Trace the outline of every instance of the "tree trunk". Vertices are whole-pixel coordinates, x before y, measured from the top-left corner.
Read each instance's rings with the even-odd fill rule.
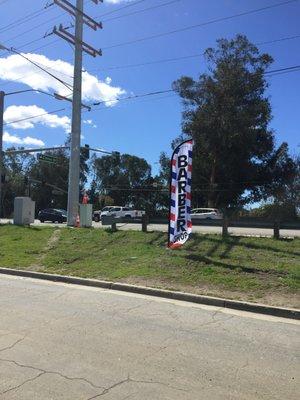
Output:
[[[274,239],[278,239],[276,240],[280,239],[280,228],[279,221],[277,220],[274,221],[273,235]]]
[[[227,237],[228,235],[228,230],[229,220],[227,216],[228,215],[224,215],[222,222],[222,235],[223,237]]]
[[[149,222],[149,219],[148,215],[144,214],[143,216],[142,214],[142,230],[143,232],[147,232],[147,226]]]
[[[215,189],[216,183],[215,185],[216,175],[216,156],[214,156],[212,163],[211,176],[210,174],[209,189],[207,202],[207,206],[211,208],[215,207]]]

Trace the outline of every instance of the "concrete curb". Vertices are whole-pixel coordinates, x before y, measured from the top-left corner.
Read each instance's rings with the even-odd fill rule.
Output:
[[[3,274],[41,279],[56,282],[60,282],[79,285],[97,287],[106,289],[122,291],[177,300],[220,307],[245,311],[269,315],[279,317],[300,320],[300,310],[286,308],[276,307],[260,304],[238,301],[207,296],[166,290],[120,283],[75,277],[21,270],[6,268],[0,268],[0,273]]]

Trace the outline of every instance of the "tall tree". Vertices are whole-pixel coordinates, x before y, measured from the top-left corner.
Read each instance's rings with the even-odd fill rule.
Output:
[[[96,182],[96,188],[100,194],[106,194],[114,200],[114,204],[123,206],[124,205],[134,206],[136,208],[144,208],[151,203],[150,196],[151,191],[149,190],[153,184],[153,178],[151,178],[151,166],[144,159],[127,154],[120,155],[118,154],[114,154],[93,159],[94,179],[93,186]]]
[[[31,164],[34,158],[31,154],[4,154],[4,166],[5,182],[3,186],[2,205],[3,217],[10,217],[13,212],[14,198],[18,196],[24,196],[27,194],[28,186],[26,179]],[[13,147],[7,149],[7,151],[12,150],[16,149]]]
[[[270,174],[269,162],[276,154],[273,131],[268,127],[271,117],[271,106],[265,92],[268,85],[264,77],[265,71],[273,61],[271,56],[267,54],[261,54],[256,46],[250,43],[244,35],[237,35],[233,40],[222,39],[218,40],[216,48],[208,48],[205,52],[205,57],[208,64],[208,72],[200,75],[198,80],[184,76],[172,84],[183,100],[184,108],[182,125],[183,133],[179,140],[191,137],[195,140],[195,147],[193,163],[193,173],[194,203],[204,206],[225,208],[236,207],[252,200],[254,195],[258,195],[257,188],[262,186],[268,180],[274,180],[274,174]],[[282,163],[280,172],[282,177],[286,163]]]
[[[28,170],[28,174],[31,190],[31,197],[36,203],[36,210],[51,207],[66,209],[67,205],[68,175],[68,168],[69,162],[68,153],[63,149],[46,152],[44,153],[55,156],[55,163],[48,163],[36,158],[32,159]],[[61,190],[62,188],[62,192],[52,187],[54,186]]]
[[[267,167],[267,182],[259,188],[260,195],[264,199],[266,203],[263,209],[268,216],[279,221],[287,219],[296,219],[300,209],[300,158],[299,156],[292,159],[288,153],[288,147],[287,143],[283,143],[274,153],[273,157],[270,158]]]

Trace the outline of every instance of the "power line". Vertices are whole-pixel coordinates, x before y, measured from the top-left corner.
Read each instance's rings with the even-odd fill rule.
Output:
[[[260,46],[260,45],[276,43],[278,42],[290,40],[296,39],[300,37],[300,35],[295,35],[293,36],[285,37],[277,39],[261,42],[255,43],[255,44],[259,46]]]
[[[169,58],[157,60],[141,63],[123,65],[111,66],[108,67],[91,69],[90,72],[97,71],[102,71],[120,69],[124,69],[138,67],[157,64],[171,62],[178,61],[186,59],[197,58],[203,56],[203,53],[199,53],[197,54],[193,54],[184,56]],[[270,44],[283,41],[288,40],[299,38],[300,38],[300,35],[296,35],[294,36],[286,37],[273,40],[256,43],[256,45],[266,44]]]
[[[40,114],[29,117],[28,117],[21,119],[7,122],[2,125],[8,125],[21,122],[28,120],[34,119],[45,115],[57,113],[66,110],[66,108],[62,108],[62,109],[55,110]]]
[[[297,66],[286,67],[278,69],[267,71],[266,70],[265,75],[270,74],[281,72],[293,72],[294,70],[298,70],[300,67],[300,65],[295,65]]]
[[[141,100],[139,97],[135,98],[130,98],[126,100],[132,100],[133,104],[135,103],[136,105],[135,101],[138,101],[139,104],[151,101],[151,102],[168,99],[173,99],[177,98],[178,100],[178,96],[174,93],[175,92],[164,95],[155,97],[142,98]],[[108,107],[105,107],[107,108],[102,107],[97,109],[96,108],[91,110],[90,113],[102,111],[101,112],[105,111],[109,111],[112,109]],[[123,107],[128,105],[128,102],[126,105],[125,103],[121,104],[118,103],[117,105],[113,107],[114,110],[118,110]],[[87,111],[82,111],[85,112]]]
[[[131,12],[132,13],[125,14],[118,16],[111,17],[103,20],[103,22],[113,21],[114,20],[130,16],[138,14],[144,12],[159,8],[172,4],[176,2],[183,1],[181,0],[171,0],[171,1],[146,8],[139,10]]]
[[[271,6],[262,8],[239,14],[207,22],[178,30],[164,33],[145,38],[139,39],[133,41],[120,44],[104,48],[107,49],[127,44],[134,43],[141,41],[150,39],[156,37],[158,37],[188,29],[191,29],[195,27],[202,26],[213,23],[233,18],[251,13],[260,11],[266,9],[276,7],[280,5],[289,3],[299,0],[289,0],[289,1]],[[300,37],[300,35],[296,35],[294,36],[286,37],[277,39],[270,41],[266,41],[257,43],[257,45],[261,45],[274,43],[282,41],[295,39]],[[166,3],[140,10],[133,13],[123,15],[126,16],[160,7],[170,4],[176,1],[182,1],[180,0],[173,0]],[[54,40],[30,51],[33,52],[49,46],[53,44],[58,42],[58,38]],[[45,38],[45,36],[39,38],[26,43],[16,49],[23,48],[30,44],[37,42]],[[136,2],[124,7],[119,8],[119,10],[129,7],[140,2]],[[35,28],[30,29],[30,31],[42,25],[38,24]],[[13,37],[15,38],[27,32],[23,32],[23,33]],[[59,17],[54,17],[48,21],[50,21],[58,18]],[[119,18],[124,17],[122,16],[114,17],[115,18]],[[115,10],[107,14],[109,14],[118,10]],[[145,65],[143,64],[139,64],[135,66]],[[107,15],[106,13],[102,15]]]
[[[182,60],[186,59],[197,58],[204,54],[195,54],[178,57],[169,58],[152,61],[141,63],[132,64],[115,66],[111,66],[104,68],[96,68],[89,70],[89,72],[98,71],[106,71],[118,69],[124,69],[144,66],[157,64],[170,62]],[[293,35],[295,36],[290,36],[262,42],[255,43],[255,45],[262,45],[271,44],[284,41],[297,39],[300,38],[300,35]],[[54,40],[30,51],[33,52],[49,46],[59,41],[59,38]],[[28,45],[44,39],[42,36],[41,38],[31,41],[17,48],[19,50]],[[72,76],[62,73],[62,72],[46,66],[50,70],[61,73],[61,74],[72,78]]]
[[[167,93],[176,92],[172,89],[166,89],[168,90],[164,90],[135,95],[130,96],[122,98],[118,98],[114,100],[116,101],[132,100],[134,99],[143,98]],[[300,65],[296,65],[296,66],[287,67],[279,69],[268,71],[265,72],[265,76],[266,74],[272,76],[274,76],[271,74],[281,73],[286,72],[284,73],[291,72],[292,72],[300,70]],[[99,101],[101,102],[96,102],[92,104],[96,106],[103,104],[109,103],[109,101]]]
[[[297,69],[289,70],[288,70],[280,72],[275,73],[268,75],[268,77],[272,77],[280,75],[285,74],[296,72],[299,72],[300,70],[300,68]]]
[[[43,8],[40,9],[35,11],[8,24],[0,28],[0,33],[3,33],[15,27],[16,26],[18,27],[22,24],[30,21],[33,19],[38,17],[44,13],[49,11],[49,9],[47,9],[43,7]]]
[[[172,93],[176,92],[172,89],[166,89],[168,90],[163,90],[145,93],[143,94],[134,95],[122,98],[118,98],[114,100],[119,102],[122,101],[131,100],[148,97],[168,93]],[[272,75],[271,74],[283,73],[292,72],[300,70],[300,65],[296,65],[296,66],[287,67],[269,71],[266,71],[265,74],[270,74],[271,77]],[[52,111],[42,114],[37,115],[23,119],[9,122],[4,124],[5,125],[11,124],[24,121],[24,120],[28,120],[36,118],[44,115],[51,114],[62,111],[67,110],[67,108],[63,108],[61,109]],[[94,106],[97,106],[103,104],[109,103],[109,100],[105,100],[107,101],[102,101],[93,103]],[[165,96],[161,98],[165,98],[170,96]],[[91,112],[95,111],[99,111],[97,110],[92,110]]]
[[[97,71],[101,71],[127,68],[138,67],[169,62],[193,58],[197,58],[203,55],[199,53],[199,54],[190,55],[179,57],[170,58],[153,61],[142,63],[108,67],[107,68],[95,69],[90,70],[89,72]],[[296,72],[300,66],[296,65],[297,66],[284,67],[284,68],[268,71],[265,72],[265,75],[274,74],[273,76],[284,72],[287,73],[292,72]],[[42,66],[48,69],[61,74],[70,78],[74,78],[72,76],[42,64],[38,63],[38,65]],[[31,76],[31,74],[28,74],[14,80],[19,81],[26,77]],[[4,86],[12,82],[7,82],[0,84],[0,86]],[[292,37],[292,38],[300,37],[300,35]],[[268,42],[264,42],[265,44]],[[282,39],[277,39],[280,40]]]
[[[18,55],[26,60],[53,78],[62,84],[70,90],[72,91],[72,86],[56,76],[48,71],[40,65],[24,55],[25,54],[20,53],[13,49],[14,48],[9,49],[4,46],[3,46],[6,50],[10,51]]]
[[[145,97],[162,94],[167,93],[174,92],[174,90],[172,89],[167,89],[169,90],[164,90],[142,94],[129,96],[128,97],[120,98],[115,99],[115,101],[121,101],[128,100]],[[102,104],[105,104],[110,102],[106,100],[107,101],[102,101],[94,103],[92,104],[95,106]]]
[[[165,3],[150,7],[127,14],[110,18],[104,20],[103,22],[111,21],[112,20],[121,18],[147,11],[169,5],[176,2],[183,1],[181,0],[172,0]],[[5,41],[9,42],[19,37],[40,27],[45,25],[45,23],[41,23],[11,38]],[[20,49],[26,47],[26,46],[39,41],[45,38],[45,36],[35,39],[18,47],[17,49]],[[49,22],[57,19],[61,17],[57,16],[47,20],[47,22]],[[130,7],[135,4],[133,3],[127,6],[119,8],[121,9],[126,8],[130,6]],[[46,45],[40,48],[47,47],[50,43]],[[50,44],[57,42],[59,40],[54,41]],[[117,10],[113,11],[114,12]]]
[[[107,12],[103,14],[102,14],[95,18],[102,18],[104,16],[110,15],[119,11],[123,10],[141,3],[145,2],[147,0],[139,0],[137,1],[136,1],[125,6],[121,7],[118,8],[109,12]]]
[[[195,58],[202,56],[202,54],[198,53],[200,54],[196,54],[178,57],[169,58],[152,61],[141,63],[122,65],[112,66],[104,68],[91,69],[90,72],[97,71],[104,71],[109,70],[122,69],[138,67],[149,65],[164,63],[182,60],[186,59]]]
[[[123,98],[117,99],[117,101],[120,101],[134,99],[139,98],[156,95],[167,93],[174,92],[173,89],[168,89],[170,90],[165,90],[161,91],[151,92],[143,94],[131,96]],[[55,110],[25,118],[4,123],[4,125],[8,125],[16,123],[26,121],[24,120],[29,120],[37,118],[45,115],[52,114],[67,110],[69,108],[60,108],[62,109]],[[103,104],[109,102],[107,101],[102,101],[97,103],[93,105],[98,105]]]
[[[213,24],[224,21],[229,20],[243,16],[256,13],[277,7],[298,1],[299,0],[287,0],[289,1],[282,2],[272,5],[255,9],[225,17],[222,17],[198,24],[187,26],[186,27],[173,30],[161,33],[148,36],[143,38],[135,39],[130,41],[124,42],[102,48],[105,50],[123,46],[131,44],[139,43],[140,42],[173,34],[193,29]]]
[[[9,42],[16,39],[21,36],[23,36],[28,33],[33,31],[34,30],[42,26],[45,26],[45,22],[43,22],[39,24],[18,34],[13,37],[10,38],[5,41],[8,42]],[[61,18],[61,15],[59,15],[47,20],[47,23],[51,21],[56,20]],[[35,39],[36,42],[38,40],[40,40],[45,37],[44,36],[38,39]],[[27,43],[26,45],[30,44],[34,42],[34,41]],[[22,45],[23,48],[25,45]]]

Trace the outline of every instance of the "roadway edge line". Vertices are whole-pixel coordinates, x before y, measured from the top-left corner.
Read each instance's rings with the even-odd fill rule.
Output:
[[[220,307],[239,310],[256,313],[291,319],[300,320],[300,310],[287,308],[277,307],[256,303],[252,303],[215,297],[194,294],[188,293],[134,285],[127,284],[116,282],[104,281],[100,280],[44,273],[25,270],[20,270],[0,267],[0,274],[27,277],[43,280],[79,285],[103,288],[106,289],[122,291],[170,299]]]

